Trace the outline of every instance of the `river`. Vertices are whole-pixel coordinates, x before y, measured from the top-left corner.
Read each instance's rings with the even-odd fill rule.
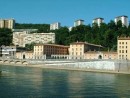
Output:
[[[0,65],[0,70],[2,70],[2,72],[0,75],[0,98],[76,98],[125,98],[130,98],[130,75],[118,74],[97,73],[87,72],[73,71],[59,70],[36,68],[35,68],[15,66]]]

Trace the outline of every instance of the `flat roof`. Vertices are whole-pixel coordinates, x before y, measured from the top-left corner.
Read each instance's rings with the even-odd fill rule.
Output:
[[[122,16],[118,16],[115,18],[124,17],[129,17],[125,15],[120,15]]]
[[[33,53],[33,51],[24,51],[27,53]]]
[[[98,17],[93,19],[94,20],[99,19],[103,19],[104,21],[104,18]]]
[[[0,20],[16,20],[14,18],[4,19],[0,18]]]
[[[33,51],[24,51],[26,53],[33,53]],[[17,51],[16,53],[23,53],[23,51]]]
[[[85,21],[81,19],[79,19],[74,22],[79,21]]]

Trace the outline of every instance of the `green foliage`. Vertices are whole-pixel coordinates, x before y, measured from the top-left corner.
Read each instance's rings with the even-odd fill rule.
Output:
[[[0,28],[0,47],[2,45],[6,45],[7,46],[11,44],[12,42],[12,31],[9,29],[2,28],[1,30]]]
[[[34,47],[34,45],[37,43],[33,42],[30,44],[26,44],[25,46],[28,51],[32,51]]]
[[[16,23],[15,25],[15,29],[38,29],[38,33],[42,33],[40,32],[46,33],[50,32],[50,25],[48,24],[22,24]]]
[[[115,24],[115,22],[111,20],[108,24],[102,23],[100,27],[99,28],[97,24],[92,24],[92,26],[88,25],[83,25],[75,27],[72,28],[72,31],[68,32],[70,31],[65,27],[62,27],[61,29],[53,31],[54,33],[55,31],[56,37],[56,43],[59,44],[68,45],[73,42],[80,41],[84,41],[85,43],[85,41],[90,43],[99,44],[105,47],[104,50],[109,50],[107,49],[114,51],[117,49],[117,37],[120,36],[130,36],[130,25],[127,29],[124,25],[124,27],[122,27],[121,21],[117,22],[117,24]]]
[[[67,40],[66,38],[69,36],[69,31],[67,27],[60,27],[62,28],[52,31],[53,33],[54,31],[56,38],[56,43],[58,44],[65,45],[69,43],[66,43],[66,39]]]
[[[73,42],[80,41],[87,42],[95,44],[99,44],[105,47],[104,50],[108,50],[107,49],[115,51],[117,47],[117,37],[120,36],[130,36],[130,25],[128,28],[124,26],[122,26],[121,21],[117,22],[117,24],[115,24],[115,22],[111,20],[108,24],[102,23],[100,27],[99,28],[97,24],[92,24],[92,26],[88,25],[83,25],[75,27],[72,28],[72,31],[69,31],[67,27],[61,27],[60,29],[56,30],[50,31],[50,25],[46,24],[22,24],[16,23],[16,29],[38,29],[38,33],[45,32],[54,32],[55,34],[56,40],[56,44],[67,45],[68,45]],[[12,42],[12,31],[9,29],[0,29],[0,45],[10,45]],[[32,43],[25,46],[29,49],[27,50],[33,50],[33,45],[36,43]],[[50,44],[52,43],[50,42],[49,42]]]

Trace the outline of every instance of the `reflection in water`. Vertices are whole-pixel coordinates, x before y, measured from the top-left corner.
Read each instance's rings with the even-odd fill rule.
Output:
[[[106,91],[111,89],[112,90],[113,85],[115,81],[115,75],[113,74],[103,74],[95,73],[81,72],[77,72],[77,74],[75,74],[75,72],[71,74],[70,75],[68,79],[69,83],[68,82],[70,89],[70,95],[73,94],[73,96],[84,97],[90,97],[88,96],[94,97],[98,97],[98,96],[100,97],[102,93],[102,96],[105,96],[103,95],[104,93],[106,97],[106,94],[108,97],[110,92],[109,92]],[[113,92],[112,91],[110,96],[116,96],[116,94],[114,94],[112,95]],[[108,93],[108,96],[107,94]]]
[[[36,68],[19,67],[7,66],[0,66],[0,69],[4,70],[0,76],[0,98],[26,98],[30,97],[34,98],[36,97],[45,98],[49,98],[56,97],[61,98],[65,97],[66,98],[73,97],[84,98],[88,97],[95,98],[99,97],[99,98],[103,97],[119,98],[124,97],[128,97],[130,96],[129,91],[130,93],[130,80],[129,75],[112,74],[98,73],[83,72],[73,71],[56,70],[52,70]]]

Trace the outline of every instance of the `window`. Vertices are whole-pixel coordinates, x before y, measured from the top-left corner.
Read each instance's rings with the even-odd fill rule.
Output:
[[[127,49],[126,52],[127,54]]]
[[[82,55],[82,52],[80,52],[80,55]]]
[[[121,55],[119,55],[119,58],[121,58]]]
[[[121,47],[124,48],[124,46]]]
[[[127,49],[127,46],[126,47]]]
[[[121,53],[121,50],[119,50],[119,53]]]
[[[124,53],[124,50],[122,50],[122,53]]]
[[[127,54],[126,56],[126,61],[127,59]]]
[[[127,45],[127,42],[126,43]]]
[[[80,48],[80,51],[82,51],[82,48]]]
[[[122,55],[122,59],[124,59],[124,55]]]
[[[121,43],[124,44],[124,42]]]

